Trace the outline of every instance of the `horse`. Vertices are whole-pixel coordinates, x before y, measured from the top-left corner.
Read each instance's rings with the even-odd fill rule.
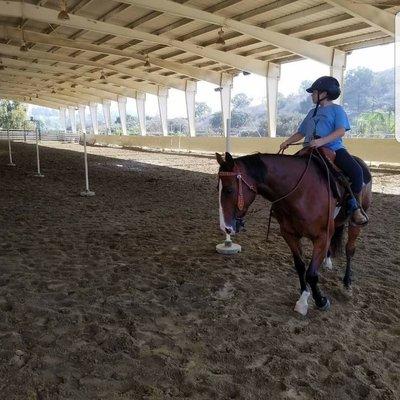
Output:
[[[330,263],[330,257],[336,256],[341,248],[345,226],[348,222],[348,239],[346,245],[346,269],[343,281],[345,288],[351,288],[352,267],[351,262],[356,246],[356,240],[360,233],[362,227],[352,224],[344,206],[337,215],[337,207],[338,201],[326,175],[320,165],[311,157],[302,157],[294,155],[259,153],[243,156],[235,159],[227,152],[224,160],[221,154],[216,153],[216,158],[219,164],[219,196],[220,226],[224,233],[235,235],[244,224],[244,217],[258,194],[272,203],[272,211],[280,226],[280,232],[292,252],[294,265],[299,277],[301,295],[294,310],[306,316],[308,308],[309,286],[317,308],[321,310],[327,310],[331,307],[329,299],[323,295],[318,286],[318,271],[323,261]],[[372,178],[367,166],[362,160],[357,159],[364,172],[364,183],[361,195],[362,208],[366,211],[370,207],[372,192]],[[312,242],[313,248],[311,261],[307,269],[304,261],[300,239],[306,237]]]

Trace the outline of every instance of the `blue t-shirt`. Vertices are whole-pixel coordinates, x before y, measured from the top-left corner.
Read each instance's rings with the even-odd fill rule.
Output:
[[[328,135],[339,128],[343,128],[347,131],[350,130],[350,126],[347,115],[342,106],[335,104],[328,104],[330,105],[318,107],[317,113],[315,117],[313,117],[314,109],[310,110],[305,118],[298,128],[298,132],[302,134],[305,138],[304,143],[308,143],[314,139],[314,131],[317,136],[324,137]],[[335,151],[341,148],[344,148],[342,138],[338,138],[324,145],[324,147],[327,147]]]

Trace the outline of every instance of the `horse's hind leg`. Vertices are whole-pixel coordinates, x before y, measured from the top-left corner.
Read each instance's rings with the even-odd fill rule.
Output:
[[[351,260],[355,253],[355,246],[356,240],[361,230],[360,226],[349,225],[348,232],[348,240],[346,246],[346,262],[347,260],[345,274],[343,280],[344,285],[346,289],[350,289],[352,281],[352,275]]]
[[[324,234],[313,242],[313,253],[311,262],[309,267],[306,273],[306,279],[311,288],[313,297],[316,304],[319,309],[324,310],[328,310],[330,307],[330,303],[328,299],[324,296],[322,294],[318,286],[318,270],[327,252],[327,242],[326,237]]]

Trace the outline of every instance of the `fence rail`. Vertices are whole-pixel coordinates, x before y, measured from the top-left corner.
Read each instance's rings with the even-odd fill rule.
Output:
[[[11,140],[18,141],[34,141],[36,138],[36,134],[34,130],[12,129],[7,132],[7,130],[0,130],[0,140],[8,140],[8,132]],[[75,142],[79,142],[79,134],[74,134],[70,132],[65,133],[63,132],[39,132],[39,140],[44,141],[60,141]]]

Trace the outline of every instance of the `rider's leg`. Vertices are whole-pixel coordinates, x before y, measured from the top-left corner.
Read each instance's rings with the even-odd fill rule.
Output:
[[[361,208],[361,203],[360,194],[362,189],[363,181],[363,172],[361,167],[353,157],[348,153],[346,149],[343,148],[336,151],[335,164],[350,178],[351,182],[351,189],[354,195],[350,197],[348,205],[350,211],[353,215],[352,218],[354,222],[358,225],[363,225],[368,222],[368,218],[365,213]]]

